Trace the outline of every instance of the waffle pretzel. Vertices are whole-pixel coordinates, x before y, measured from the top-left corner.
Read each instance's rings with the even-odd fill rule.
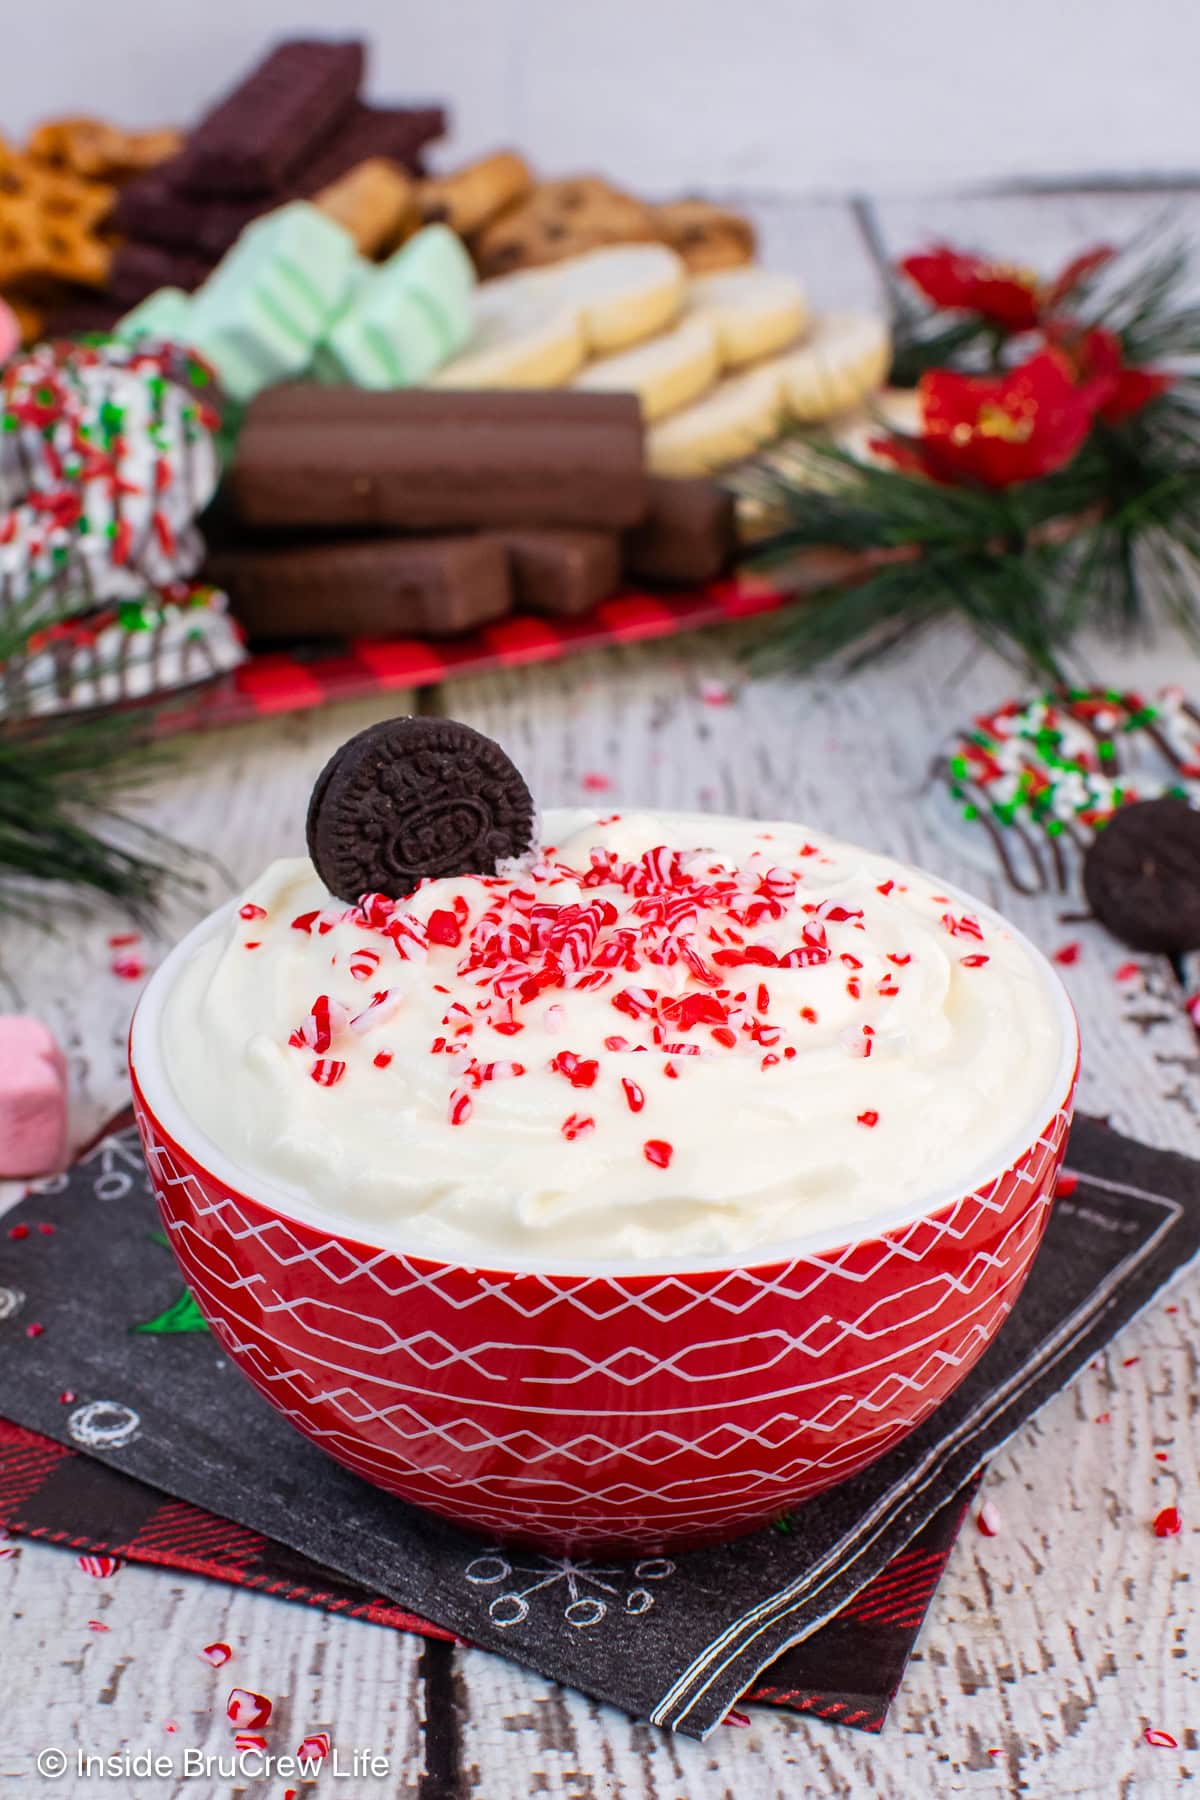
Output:
[[[43,122],[30,136],[25,154],[44,167],[92,181],[118,181],[152,169],[176,154],[182,145],[182,134],[169,127],[127,133],[97,118],[72,116]]]
[[[44,169],[0,139],[0,285],[48,276],[85,286],[102,287],[107,280],[112,248],[99,237],[99,227],[112,208],[116,192],[111,186]]]

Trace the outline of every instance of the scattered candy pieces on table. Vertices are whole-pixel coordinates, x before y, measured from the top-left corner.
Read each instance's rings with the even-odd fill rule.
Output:
[[[0,1015],[0,1178],[24,1178],[50,1174],[63,1166],[67,1151],[67,1075],[65,1059],[51,1032],[41,1021],[22,1015]]]
[[[254,1730],[265,1725],[271,1716],[274,1704],[266,1696],[240,1687],[236,1687],[230,1691],[226,1705],[226,1712],[231,1725],[240,1730]]]
[[[990,1501],[984,1501],[979,1509],[976,1518],[977,1528],[982,1535],[992,1537],[998,1535],[1002,1529],[1002,1520],[998,1508]]]
[[[231,1660],[233,1653],[231,1648],[226,1642],[216,1641],[204,1647],[200,1653],[201,1657],[213,1667],[220,1667]]]
[[[1169,1733],[1157,1728],[1147,1727],[1144,1732],[1145,1743],[1154,1747],[1178,1748],[1177,1740]]]
[[[1165,1538],[1179,1535],[1182,1530],[1182,1519],[1178,1507],[1170,1506],[1159,1511],[1153,1522],[1153,1529],[1156,1537]]]
[[[82,1572],[96,1579],[109,1579],[118,1571],[120,1564],[117,1558],[104,1554],[88,1554],[78,1557],[77,1563]]]

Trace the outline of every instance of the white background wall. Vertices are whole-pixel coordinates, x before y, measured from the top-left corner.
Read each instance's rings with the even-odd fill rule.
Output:
[[[446,96],[454,107],[454,151],[466,154],[505,142],[521,144],[547,173],[600,169],[650,193],[735,187],[827,193],[862,187],[882,191],[1035,176],[1200,172],[1200,4],[1195,0],[351,0],[343,7],[334,0],[86,0],[85,4],[7,2],[19,21],[0,59],[0,130],[15,137],[47,111],[95,111],[129,124],[188,120],[272,38],[299,30],[331,35],[366,34],[374,43],[369,87],[377,98]]]

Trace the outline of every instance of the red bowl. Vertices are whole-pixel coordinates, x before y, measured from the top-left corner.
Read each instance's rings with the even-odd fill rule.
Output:
[[[133,1024],[130,1053],[135,1109],[163,1222],[190,1288],[220,1344],[259,1392],[303,1433],[365,1479],[413,1503],[486,1533],[555,1550],[683,1548],[743,1533],[862,1469],[917,1426],[972,1368],[1014,1305],[1042,1236],[1068,1132],[1078,1063],[1078,1036],[1069,1003],[1047,964],[1042,966],[1063,1020],[1063,1055],[1040,1116],[969,1190],[876,1221],[854,1238],[812,1237],[740,1268],[697,1258],[674,1266],[470,1267],[367,1243],[230,1162],[187,1118],[170,1088],[156,1046],[161,1005],[180,959],[225,919],[219,914],[179,947],[150,983]]]

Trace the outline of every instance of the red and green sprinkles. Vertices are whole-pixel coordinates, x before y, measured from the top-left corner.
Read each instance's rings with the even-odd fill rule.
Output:
[[[1065,846],[1083,849],[1118,810],[1137,801],[1163,796],[1200,800],[1200,714],[1179,688],[1167,688],[1150,700],[1133,691],[1075,688],[1041,694],[1027,701],[1012,700],[979,717],[953,740],[939,768],[962,819],[986,827],[1011,880],[1022,891],[1036,892],[1048,885],[1042,855],[1048,854],[1059,887],[1066,886]],[[1013,863],[1010,839],[1022,847],[1037,879]]]

